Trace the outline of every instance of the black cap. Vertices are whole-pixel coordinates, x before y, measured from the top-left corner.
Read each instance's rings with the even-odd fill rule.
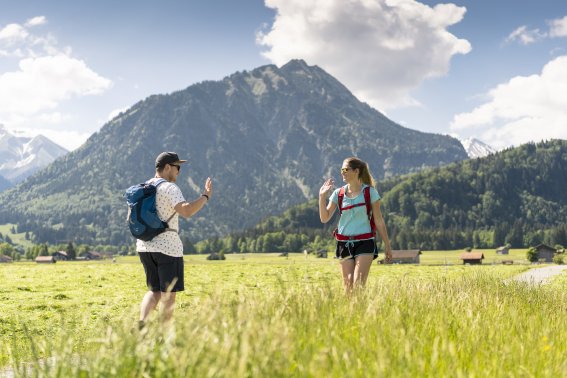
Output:
[[[188,160],[180,160],[176,152],[161,152],[156,159],[155,164],[156,168],[161,168],[168,164],[181,164],[186,162]]]

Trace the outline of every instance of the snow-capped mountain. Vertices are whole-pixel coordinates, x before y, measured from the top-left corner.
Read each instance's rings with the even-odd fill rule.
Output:
[[[468,138],[470,139],[462,140],[461,142],[465,150],[470,158],[477,158],[484,157],[497,151],[494,148],[483,142],[477,139],[473,138]]]
[[[59,157],[68,153],[68,151],[42,135],[32,137],[23,137],[17,136],[11,133],[2,125],[0,125],[0,175],[12,184],[16,184],[52,162]]]

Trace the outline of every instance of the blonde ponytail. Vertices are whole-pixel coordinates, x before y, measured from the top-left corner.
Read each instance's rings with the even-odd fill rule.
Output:
[[[354,157],[350,157],[344,160],[350,168],[354,170],[355,169],[359,169],[359,178],[361,182],[367,185],[376,188],[376,182],[371,173],[368,164],[358,158]]]

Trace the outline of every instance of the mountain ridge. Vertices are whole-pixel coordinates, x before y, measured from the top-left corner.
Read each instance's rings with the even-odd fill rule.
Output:
[[[81,147],[55,162],[14,189],[0,195],[0,222],[17,221],[22,230],[27,228],[40,240],[66,240],[79,237],[81,241],[119,244],[132,243],[123,222],[127,213],[121,194],[130,185],[144,181],[154,175],[153,162],[161,151],[175,151],[189,162],[183,166],[178,183],[188,200],[198,195],[207,176],[212,176],[216,190],[206,209],[182,225],[183,235],[197,241],[211,234],[218,235],[251,226],[264,217],[275,214],[316,195],[318,188],[325,177],[336,176],[343,159],[354,154],[369,162],[372,170],[380,177],[410,172],[468,158],[459,141],[448,136],[424,133],[402,127],[354,97],[346,87],[317,66],[308,66],[304,61],[293,60],[280,68],[270,65],[232,74],[219,81],[205,81],[169,94],[153,95],[137,103],[108,122]]]

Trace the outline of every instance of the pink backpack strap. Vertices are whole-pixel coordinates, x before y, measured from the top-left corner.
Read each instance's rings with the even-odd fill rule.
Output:
[[[343,201],[345,193],[345,188],[344,186],[340,188],[338,195],[338,202],[339,214],[342,214],[343,208]]]
[[[372,213],[372,209],[370,193],[370,186],[366,186],[364,189],[364,196],[366,207],[367,213],[369,220],[371,228],[371,232],[373,233],[375,231],[376,227],[375,228],[374,218]]]

